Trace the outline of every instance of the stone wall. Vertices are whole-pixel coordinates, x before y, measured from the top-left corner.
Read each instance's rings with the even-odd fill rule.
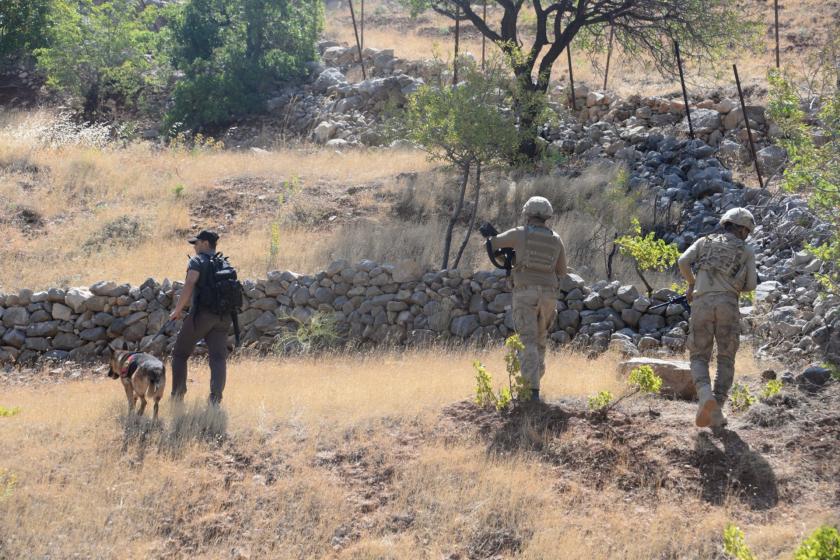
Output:
[[[277,337],[318,313],[333,315],[344,340],[375,344],[423,344],[438,340],[483,343],[512,334],[511,294],[503,271],[470,272],[463,270],[421,271],[410,261],[394,266],[365,261],[353,265],[340,260],[316,275],[301,275],[290,272],[271,272],[266,279],[245,281],[246,303],[240,317],[244,345],[263,351],[271,349]],[[27,290],[0,296],[0,362],[26,364],[42,358],[84,360],[107,355],[110,347],[142,348],[160,352],[170,349],[179,324],[168,324],[168,315],[182,284],[150,279],[139,286],[100,282],[88,288],[53,289],[37,292]],[[635,287],[603,282],[587,287],[581,278],[573,274],[566,279],[558,293],[558,320],[552,327],[551,340],[560,345],[571,343],[605,349],[611,345],[629,356],[660,348],[682,350],[687,329],[687,317],[679,305],[651,311],[651,306],[675,295],[667,290],[658,291],[651,300],[639,294]],[[166,327],[162,335],[155,336],[162,327]]]

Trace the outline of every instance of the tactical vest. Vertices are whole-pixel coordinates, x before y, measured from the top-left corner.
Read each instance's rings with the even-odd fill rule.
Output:
[[[697,265],[698,271],[705,271],[719,274],[726,278],[734,279],[742,268],[746,260],[746,242],[732,235],[720,234],[712,234],[707,236]]]
[[[521,255],[517,254],[514,270],[514,283],[516,287],[542,286],[556,288],[558,284],[558,280],[555,270],[557,261],[561,253],[562,244],[559,236],[549,228],[534,226],[526,226],[524,232],[524,248]]]

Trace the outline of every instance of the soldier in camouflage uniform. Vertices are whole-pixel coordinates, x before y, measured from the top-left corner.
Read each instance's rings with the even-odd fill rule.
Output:
[[[678,260],[679,269],[688,284],[687,297],[693,302],[687,346],[690,354],[692,376],[698,392],[699,404],[696,420],[697,427],[710,426],[717,431],[727,424],[721,409],[733,383],[735,358],[740,339],[739,296],[741,292],[750,292],[756,288],[757,276],[754,251],[745,241],[756,225],[752,214],[744,208],[735,208],[725,212],[720,221],[724,231],[705,236],[694,243]],[[710,383],[709,365],[715,340],[717,344],[717,372],[713,392]]]
[[[513,285],[513,301],[512,308],[514,324],[524,346],[521,360],[523,377],[529,382],[533,401],[539,401],[540,382],[545,370],[544,363],[548,330],[556,320],[557,291],[559,287],[559,278],[567,274],[565,248],[558,234],[546,225],[546,221],[554,215],[550,201],[542,197],[531,197],[522,208],[526,225],[511,229],[490,239],[492,249],[513,248],[516,254],[512,271]]]

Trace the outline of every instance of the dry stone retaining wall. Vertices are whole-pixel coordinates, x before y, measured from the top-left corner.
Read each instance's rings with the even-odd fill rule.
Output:
[[[504,273],[483,271],[473,273],[465,270],[421,271],[412,262],[394,266],[365,261],[353,265],[340,260],[316,275],[302,275],[291,272],[270,272],[266,279],[245,281],[246,303],[240,317],[244,345],[260,350],[270,350],[278,336],[319,313],[333,315],[344,340],[377,344],[424,344],[438,339],[482,343],[512,334],[511,294]],[[108,354],[111,347],[141,348],[162,352],[170,348],[179,325],[168,323],[168,315],[182,284],[150,279],[138,287],[102,281],[88,288],[53,289],[37,292],[27,290],[0,296],[0,362],[26,364],[45,358],[82,361]],[[659,348],[682,350],[687,329],[687,317],[679,305],[651,311],[650,307],[674,295],[670,290],[660,290],[649,300],[631,286],[602,282],[587,287],[581,277],[571,274],[558,292],[558,318],[549,337],[557,344],[574,343],[604,349],[611,345],[629,356]],[[155,336],[162,327],[166,327],[162,335]]]

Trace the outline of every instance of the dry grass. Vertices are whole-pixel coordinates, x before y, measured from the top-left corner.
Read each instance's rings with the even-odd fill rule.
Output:
[[[721,532],[727,521],[739,514],[750,544],[761,558],[786,557],[794,542],[828,516],[804,511],[790,519],[773,516],[742,516],[734,503],[715,508],[688,494],[678,503],[635,503],[611,485],[598,491],[576,484],[561,483],[562,471],[530,454],[489,455],[479,442],[435,438],[440,408],[472,393],[471,355],[437,352],[368,355],[349,361],[343,356],[287,361],[241,361],[231,364],[223,414],[202,412],[199,403],[208,386],[206,365],[193,364],[190,396],[196,402],[177,422],[166,402],[162,408],[163,428],[155,431],[124,418],[121,390],[109,379],[3,390],[2,404],[22,407],[21,414],[1,420],[2,468],[18,480],[0,501],[0,557],[111,558],[142,555],[165,558],[439,558],[460,550],[475,558],[520,555],[525,558],[708,558],[719,554]],[[598,390],[619,390],[611,356],[591,362],[575,355],[551,354],[543,391],[550,397],[587,395]],[[503,370],[500,352],[479,355],[495,373]],[[757,364],[738,364],[749,372],[758,371]]]
[[[6,290],[24,287],[38,288],[58,284],[84,284],[104,278],[141,283],[146,277],[181,277],[181,260],[189,247],[182,242],[187,231],[226,222],[224,213],[230,210],[243,215],[225,234],[224,249],[235,250],[239,267],[249,276],[263,276],[269,266],[312,272],[328,263],[313,261],[322,255],[315,250],[325,236],[311,233],[310,222],[297,219],[338,204],[328,198],[350,186],[384,181],[399,173],[425,171],[430,165],[420,152],[369,150],[343,153],[309,148],[281,149],[265,154],[223,151],[154,150],[144,145],[131,145],[124,149],[95,147],[68,143],[79,134],[71,134],[62,147],[44,147],[42,131],[53,117],[46,113],[30,114],[7,114],[0,123],[0,232],[5,241],[0,253],[4,262],[14,258],[18,266],[2,268],[0,288]],[[125,216],[140,223],[141,238],[108,240],[103,228]],[[221,186],[236,200],[219,199],[215,216],[208,216],[204,209]],[[280,224],[279,258],[268,263],[273,224]],[[36,224],[21,223],[22,210],[36,216]],[[356,204],[370,203],[364,192],[352,198]]]
[[[365,45],[381,49],[392,48],[397,56],[411,60],[425,59],[435,52],[444,60],[451,59],[454,46],[454,33],[451,21],[436,14],[426,13],[414,22],[410,19],[408,10],[389,0],[366,0],[366,11],[371,15],[365,29]],[[780,33],[783,65],[795,75],[803,77],[807,66],[806,61],[819,50],[825,39],[838,32],[840,4],[837,0],[799,0],[780,3]],[[763,2],[759,14],[766,24],[765,41],[759,53],[742,55],[734,52],[730,60],[721,61],[718,67],[688,66],[687,81],[695,94],[720,87],[734,88],[734,79],[731,73],[731,62],[738,63],[742,83],[766,85],[766,73],[775,63],[775,41],[773,31],[773,2]],[[608,88],[622,95],[659,95],[680,90],[678,79],[661,77],[651,68],[616,49],[612,56]],[[575,79],[599,90],[603,83],[606,53],[591,55],[582,53],[573,55],[573,70]],[[326,33],[328,37],[353,45],[355,40],[346,4],[341,3],[340,7],[328,10]],[[461,40],[461,50],[480,58],[481,42],[476,30],[467,25],[466,34]],[[568,69],[565,54],[555,62],[552,75],[553,82],[561,84],[568,82]],[[490,1],[488,8],[488,19],[497,27],[502,13]],[[493,54],[497,49],[489,42],[486,51]],[[523,42],[528,45],[531,37],[524,37]],[[522,11],[530,16],[529,7]]]

